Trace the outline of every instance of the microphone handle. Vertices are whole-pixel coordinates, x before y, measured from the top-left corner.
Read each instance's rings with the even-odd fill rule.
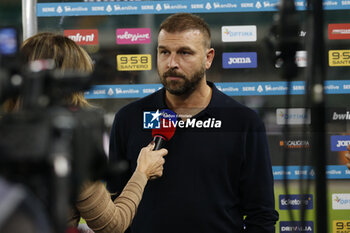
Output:
[[[153,139],[153,140],[155,143],[155,145],[153,151],[159,150],[163,148],[164,147],[166,143],[166,139],[160,135],[155,135]]]

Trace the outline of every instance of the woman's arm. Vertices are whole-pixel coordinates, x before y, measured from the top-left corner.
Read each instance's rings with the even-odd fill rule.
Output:
[[[105,233],[114,232],[124,232],[129,227],[136,212],[136,210],[141,200],[143,192],[149,178],[162,175],[164,161],[163,157],[168,152],[164,149],[157,151],[152,151],[154,145],[149,145],[141,150],[139,155],[137,168],[120,195],[113,203],[109,193],[101,181],[85,183],[79,196],[77,201],[76,206],[81,215],[86,221],[89,227],[96,232],[101,232]]]

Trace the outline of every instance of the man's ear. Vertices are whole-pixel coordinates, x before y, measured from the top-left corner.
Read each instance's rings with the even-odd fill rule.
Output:
[[[213,59],[214,59],[215,54],[215,50],[212,48],[211,48],[207,50],[206,57],[206,65],[205,63],[206,69],[209,69],[211,67]]]

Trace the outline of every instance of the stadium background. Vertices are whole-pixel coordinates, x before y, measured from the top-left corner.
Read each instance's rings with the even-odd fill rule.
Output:
[[[280,214],[280,222],[291,222],[291,215],[281,204],[279,200],[286,192],[283,182],[283,156],[287,156],[288,168],[292,172],[287,177],[289,194],[312,194],[313,207],[306,210],[306,221],[315,221],[315,200],[314,181],[306,182],[306,176],[313,178],[312,164],[310,150],[313,146],[309,135],[304,133],[311,125],[289,125],[290,133],[287,139],[282,133],[283,127],[277,120],[284,116],[281,109],[286,107],[286,84],[281,77],[281,69],[276,67],[276,63],[273,57],[277,52],[266,43],[272,38],[270,32],[276,13],[276,1],[251,0],[229,1],[197,1],[102,1],[38,1],[38,31],[50,31],[72,35],[83,34],[86,29],[93,30],[94,40],[90,43],[79,41],[94,59],[99,59],[102,55],[107,64],[105,75],[110,79],[88,91],[85,96],[92,102],[105,110],[106,127],[110,128],[115,112],[126,104],[155,90],[160,86],[156,69],[157,30],[161,21],[171,13],[183,11],[196,12],[207,21],[212,31],[212,46],[216,51],[216,56],[212,67],[208,73],[208,79],[216,83],[226,93],[242,103],[256,110],[265,122],[274,170],[276,208]],[[343,54],[341,66],[334,66],[330,63],[335,58],[329,50],[345,50],[338,53],[350,52],[350,36],[334,40],[328,25],[348,24],[344,28],[350,31],[350,5],[345,1],[324,1],[325,12],[324,31],[326,62],[326,78],[328,82],[327,95],[327,126],[328,190],[329,232],[350,232],[350,204],[344,204],[342,209],[334,209],[339,197],[350,202],[350,175],[344,165],[344,151],[335,151],[332,145],[332,136],[349,134],[349,119],[334,120],[334,114],[345,114],[349,109],[348,95],[350,90],[345,87],[350,84],[350,58]],[[6,0],[0,2],[0,18],[2,26],[12,25],[21,26],[21,2]],[[257,60],[252,68],[222,68],[226,62],[223,53],[256,53]],[[297,16],[301,26],[298,35],[301,43],[299,50],[305,51],[307,42],[310,38],[310,29],[306,27],[307,15],[304,2],[299,0]],[[145,42],[125,40],[125,44],[117,43],[117,29],[146,29],[150,37]],[[147,61],[148,70],[118,70],[116,65],[125,61],[131,65],[130,55],[149,56],[142,61]],[[236,26],[245,26],[244,30],[251,30],[256,27],[256,41],[254,35],[243,39],[233,33],[231,39],[240,41],[223,41],[225,30],[243,29]],[[294,81],[295,86],[305,86],[306,57],[303,51],[298,58],[299,65],[298,74]],[[294,88],[291,97],[291,109],[305,108],[305,96],[302,89]],[[305,185],[309,189],[306,193],[300,191],[299,173],[307,174],[302,177]],[[292,212],[295,221],[300,221],[300,206],[294,206]],[[295,232],[318,232],[313,227],[312,231],[308,229],[299,229]],[[54,8],[54,12],[42,11],[45,7]],[[276,223],[276,232],[280,232],[280,223]],[[346,221],[342,230],[340,221]],[[150,7],[141,9],[142,4]],[[350,142],[350,135],[344,139]],[[93,5],[97,11],[91,11]],[[58,7],[63,7],[60,14]],[[110,4],[112,10],[107,10]],[[281,232],[291,232],[285,229]],[[122,60],[117,61],[117,56]],[[300,165],[305,165],[304,170]],[[86,6],[89,10],[85,11]]]

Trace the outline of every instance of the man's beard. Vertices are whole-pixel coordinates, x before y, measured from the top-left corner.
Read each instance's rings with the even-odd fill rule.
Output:
[[[205,67],[200,67],[202,68],[190,77],[186,77],[185,75],[179,73],[175,70],[170,69],[167,71],[162,75],[161,76],[158,70],[158,72],[161,78],[161,81],[166,90],[170,92],[171,94],[179,96],[184,95],[188,95],[192,93],[196,88],[200,82],[203,78],[205,73]],[[176,80],[168,80],[167,77],[177,77],[181,78],[184,82],[183,84],[180,79],[180,81]]]

